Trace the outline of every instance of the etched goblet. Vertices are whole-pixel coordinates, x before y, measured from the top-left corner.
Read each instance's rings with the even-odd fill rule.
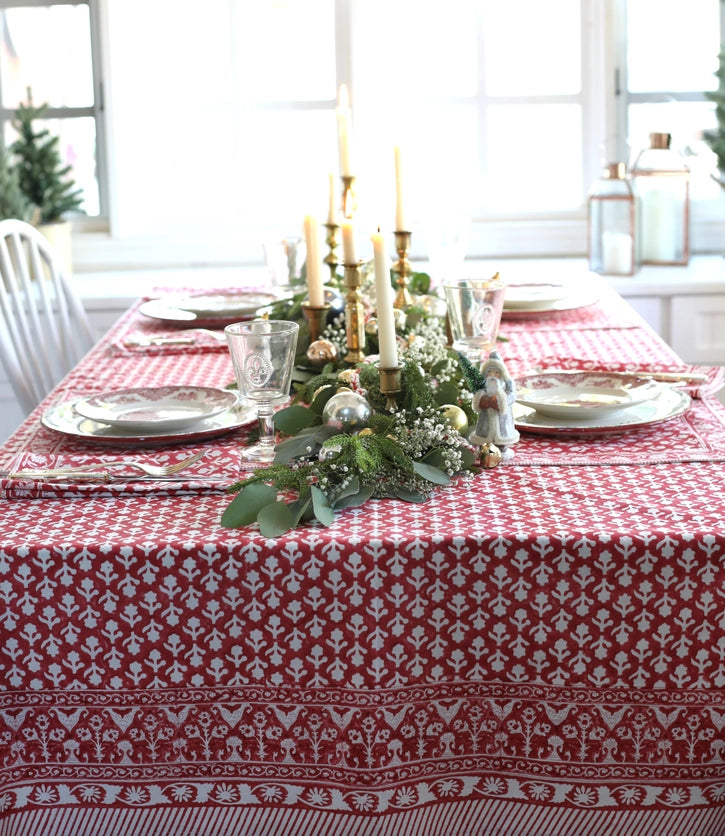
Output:
[[[259,440],[257,444],[246,448],[242,451],[242,462],[250,466],[266,466],[273,461],[275,455],[274,406],[288,396],[296,349],[299,327],[295,322],[260,319],[230,324],[224,330],[241,396],[255,405],[259,424]]]

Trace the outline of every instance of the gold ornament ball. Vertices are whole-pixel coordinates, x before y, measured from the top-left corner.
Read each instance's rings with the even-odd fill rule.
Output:
[[[361,430],[358,434],[360,436],[368,436],[373,434],[373,430],[369,428],[366,427]]]
[[[373,317],[369,318],[365,325],[365,334],[372,336],[377,336],[378,332],[378,325],[377,318]]]
[[[336,362],[338,355],[337,347],[331,341],[324,339],[319,339],[312,342],[309,346],[306,353],[307,360],[312,366],[321,367],[330,362]]]
[[[479,460],[482,466],[487,469],[491,469],[497,466],[501,462],[503,457],[501,452],[495,444],[491,443],[486,443],[480,447],[479,456]]]
[[[348,386],[351,382],[355,373],[355,369],[343,369],[338,373],[337,377],[338,381],[339,381]]]
[[[440,407],[439,410],[444,418],[451,427],[462,435],[464,435],[468,428],[468,419],[464,410],[460,407],[454,404],[445,404]]]
[[[320,393],[327,389],[331,388],[331,384],[324,384],[315,390],[312,396],[313,401],[317,398]]]

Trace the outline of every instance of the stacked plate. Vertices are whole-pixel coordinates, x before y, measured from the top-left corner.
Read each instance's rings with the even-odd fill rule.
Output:
[[[576,309],[594,304],[598,299],[598,294],[584,282],[581,286],[550,283],[533,283],[511,284],[506,287],[503,311],[504,318],[531,318],[543,315]]]
[[[690,399],[687,394],[666,384],[633,374],[608,372],[552,371],[525,376],[516,381],[517,399],[513,409],[514,421],[520,430],[544,434],[598,434],[642,427],[668,420],[681,414],[689,407]]]
[[[202,294],[202,293],[179,297],[152,299],[142,304],[139,309],[142,314],[150,318],[170,323],[192,324],[203,327],[223,327],[229,323],[254,317],[259,309],[279,299],[275,294],[261,290],[249,289],[245,290]]]
[[[254,418],[254,407],[239,403],[237,393],[230,390],[199,386],[164,386],[116,390],[60,403],[47,410],[42,417],[42,423],[49,429],[67,435],[106,443],[135,445],[190,441],[227,432],[250,423]]]

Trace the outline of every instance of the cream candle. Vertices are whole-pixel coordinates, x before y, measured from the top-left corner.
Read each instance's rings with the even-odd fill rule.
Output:
[[[394,151],[395,173],[396,198],[395,227],[396,231],[407,231],[404,207],[403,180],[403,166],[400,146],[395,146]]]
[[[376,296],[377,300],[377,317],[380,363],[381,368],[396,368],[398,364],[398,358],[392,290],[390,279],[390,274],[383,236],[378,232],[371,236],[374,254]]]
[[[602,266],[604,274],[613,274],[628,275],[632,273],[633,253],[633,237],[625,233],[603,233],[602,238]]]
[[[665,189],[653,189],[642,193],[640,198],[641,236],[641,248],[642,260],[648,262],[662,262],[666,263],[675,261],[679,255],[677,251],[678,234],[677,219],[677,203],[675,194]]]
[[[336,195],[335,192],[335,177],[333,173],[329,173],[329,199],[328,218],[327,223],[330,225],[339,225]]]
[[[353,176],[352,165],[352,155],[351,151],[352,139],[351,110],[349,104],[349,99],[346,85],[341,85],[339,90],[338,105],[336,111],[338,135],[338,147],[340,171],[341,175],[346,176]]]
[[[319,229],[317,219],[309,215],[304,218],[304,230],[307,252],[306,266],[307,270],[308,302],[313,307],[321,307],[324,303],[324,293],[320,270],[319,243]]]
[[[344,263],[352,265],[358,262],[355,245],[354,229],[352,220],[348,218],[342,221],[342,233],[343,251]]]

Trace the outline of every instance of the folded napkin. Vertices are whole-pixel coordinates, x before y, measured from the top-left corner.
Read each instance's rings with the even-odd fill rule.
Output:
[[[226,340],[216,338],[211,334],[200,329],[188,329],[172,331],[153,328],[145,329],[135,328],[114,340],[111,344],[112,350],[125,354],[164,355],[173,354],[189,354],[224,353],[228,351]]]
[[[170,477],[150,477],[133,468],[110,468],[106,471],[112,475],[110,481],[92,481],[57,478],[48,479],[8,478],[7,474],[23,470],[39,470],[93,466],[95,470],[104,471],[104,461],[128,459],[155,465],[169,465],[188,457],[192,451],[186,448],[167,452],[134,450],[125,455],[82,454],[78,453],[43,454],[23,451],[4,464],[0,478],[0,497],[8,499],[33,498],[62,498],[109,497],[123,495],[184,495],[200,493],[224,493],[227,487],[241,478],[239,453],[237,449],[207,449],[204,458]]]
[[[725,368],[718,366],[706,366],[675,363],[647,361],[641,364],[632,361],[628,362],[588,360],[567,357],[549,356],[540,358],[534,371],[539,372],[554,370],[632,373],[639,373],[644,376],[661,373],[679,375],[704,375],[706,380],[679,383],[678,387],[689,394],[692,398],[701,399],[712,396],[720,390],[725,383]]]

